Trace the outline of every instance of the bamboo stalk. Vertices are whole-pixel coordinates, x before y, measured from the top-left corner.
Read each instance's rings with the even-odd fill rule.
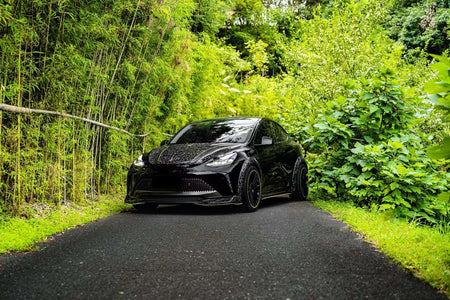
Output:
[[[126,44],[129,38],[132,29],[134,25],[138,9],[139,9],[140,0],[138,0],[136,4],[136,6],[131,23],[126,34],[122,43],[122,47],[115,67],[109,84],[109,88],[105,96],[105,100],[108,98],[110,89],[113,83],[123,55],[124,51],[126,47]]]
[[[96,152],[94,151],[96,148],[96,143],[95,145],[97,133],[96,135],[94,132],[92,139],[91,152],[91,169],[93,169],[93,171],[91,173],[91,184],[90,188],[91,192],[91,200],[94,200],[95,190],[95,175],[96,157]],[[98,131],[98,128],[96,128],[96,131]]]
[[[61,180],[63,176],[61,169],[62,169],[61,162],[61,157],[62,153],[61,146],[61,119],[62,118],[58,117],[58,128],[57,147],[57,154],[56,152],[57,158],[57,172],[58,176],[57,191],[58,207],[62,206],[61,205]]]
[[[72,148],[72,158],[73,162],[72,167],[73,177],[72,182],[73,180],[72,189],[72,201],[75,202],[76,202],[76,190],[77,186],[76,179],[76,162],[75,149],[76,145],[75,134],[75,128],[76,130],[75,124],[75,120],[73,120],[72,123]]]
[[[52,2],[51,0],[49,6],[48,21],[46,35],[45,49],[44,52],[44,60],[43,69],[45,73],[47,59],[48,55],[47,51],[48,51],[49,38],[50,32],[52,9]]]
[[[125,107],[124,112],[121,117],[126,117],[126,113],[128,112],[130,103],[132,99],[136,85],[137,85],[140,70],[138,69],[135,76],[135,79],[132,86],[126,99],[126,102],[124,106]],[[150,40],[147,35],[149,35],[148,33],[144,38],[144,39],[141,45],[138,56],[138,60],[140,59],[142,54],[145,54],[148,48],[149,44],[149,40]],[[130,123],[128,123],[127,130],[129,129]],[[151,69],[148,71],[151,72]]]
[[[18,119],[18,127],[17,158],[17,175],[16,179],[17,193],[17,199],[18,203],[17,204],[14,198],[13,201],[13,206],[17,206],[17,211],[20,216],[20,209],[21,189],[20,166],[21,162],[20,158],[21,154],[21,118],[19,114]],[[18,62],[18,106],[22,106],[21,99],[21,50],[19,45]]]
[[[101,164],[102,148],[102,137],[103,133],[101,128],[98,128],[99,133],[98,136],[98,143],[97,147],[98,159],[98,174],[97,187],[97,191],[98,201],[100,201],[101,185],[101,176],[102,168]]]
[[[166,25],[160,35],[160,39],[159,40],[156,49],[153,54],[152,58],[150,62],[150,70],[144,80],[145,83],[147,81],[152,68],[158,54],[161,48],[163,40],[173,20],[171,16],[166,24]],[[136,98],[136,100],[133,106],[128,120],[127,129],[128,129],[131,124],[131,122],[139,101],[139,98]],[[178,3],[178,1],[176,1],[176,6]]]
[[[4,155],[2,154],[3,148],[3,144],[2,146],[3,141],[2,137],[3,137],[2,133],[3,119],[3,113],[0,109],[0,179],[2,179],[4,173],[5,175],[4,168],[4,162],[3,164]],[[4,80],[0,84],[0,101],[4,102],[6,97],[5,92],[6,88],[5,87],[7,84],[8,72],[8,68],[5,67],[4,72],[2,69],[2,73]],[[7,61],[5,56],[7,56],[6,51],[2,51],[2,60],[3,62]],[[5,204],[6,202],[8,192],[6,191],[9,189],[5,189],[4,196],[5,194]],[[6,186],[8,186],[8,182],[10,178],[10,177],[9,173],[6,179]],[[3,193],[3,188],[0,187],[0,193]],[[5,145],[5,151],[8,151],[7,145]]]
[[[85,161],[84,168],[85,166],[84,187],[84,197],[81,198],[84,199],[84,203],[85,202],[87,194],[88,194],[88,180],[86,175],[88,174],[88,156],[89,138],[88,132],[86,129],[85,133],[86,131],[85,151]]]

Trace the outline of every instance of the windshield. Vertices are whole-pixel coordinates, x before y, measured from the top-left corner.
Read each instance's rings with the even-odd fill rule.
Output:
[[[208,120],[188,125],[175,135],[171,142],[175,144],[200,143],[245,143],[250,137],[255,124],[255,119],[245,119],[225,120],[217,119],[215,120]]]

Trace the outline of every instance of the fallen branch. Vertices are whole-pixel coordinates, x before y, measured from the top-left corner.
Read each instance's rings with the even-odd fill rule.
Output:
[[[91,120],[86,118],[64,113],[46,110],[28,108],[16,106],[0,103],[0,110],[5,111],[16,113],[27,114],[42,114],[53,115],[79,120],[90,123],[94,125],[109,129],[112,129],[126,134],[135,137],[146,137],[151,133],[142,134],[140,135],[131,133],[125,130],[113,126],[107,125],[97,121]],[[167,136],[172,136],[172,135],[165,133],[161,133]]]

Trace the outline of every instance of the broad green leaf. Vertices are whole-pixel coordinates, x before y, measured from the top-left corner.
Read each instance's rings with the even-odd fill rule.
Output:
[[[410,186],[410,190],[415,193],[417,194],[421,194],[422,193],[422,189],[419,187],[414,186]]]
[[[351,149],[351,152],[355,154],[358,154],[364,152],[365,148],[366,147],[362,144],[358,142],[355,144],[355,148]]]
[[[409,169],[405,168],[403,165],[399,165],[397,168],[398,174],[402,176],[407,174],[409,173]]]
[[[325,130],[329,129],[329,125],[325,123],[316,123],[318,124],[314,124],[313,127],[323,130]]]
[[[441,55],[431,54],[430,54],[433,58],[437,60],[442,64],[450,66],[450,59]],[[438,63],[433,64],[432,66],[436,64]]]
[[[449,83],[441,82],[426,82],[424,86],[425,91],[429,94],[434,94],[447,93],[450,89],[450,85]]]
[[[390,141],[387,143],[396,149],[399,149],[404,147],[404,146],[401,142],[395,141]]]
[[[379,107],[374,105],[369,105],[369,113],[371,114],[379,110]]]
[[[450,65],[450,60],[447,58],[442,56],[434,55],[432,56],[440,62],[434,63],[430,67],[434,70],[438,72],[438,76],[440,80],[445,81],[450,83],[450,71],[449,73]]]
[[[369,93],[365,93],[362,98],[364,99],[362,100],[368,100],[373,98],[374,97],[373,94]]]
[[[438,199],[444,203],[449,203],[450,201],[450,192],[444,192],[440,193],[437,197]]]
[[[373,138],[369,136],[365,136],[363,137],[367,143],[373,143]]]
[[[395,203],[394,198],[393,200],[392,196],[388,195],[389,196],[385,196],[382,200],[384,201],[382,202]]]
[[[390,210],[395,208],[395,205],[391,204],[382,204],[379,206],[379,210],[382,211]]]
[[[410,203],[403,199],[403,198],[400,197],[396,199],[398,204],[400,204],[408,208],[411,208],[412,207]]]
[[[399,184],[397,182],[393,182],[390,184],[390,188],[393,190],[397,189],[399,186]]]
[[[427,155],[432,158],[435,159],[450,159],[450,137],[445,137],[442,144],[436,145],[428,148],[427,151]]]
[[[407,156],[403,155],[399,155],[398,158],[400,160],[403,162],[409,162],[409,160]]]

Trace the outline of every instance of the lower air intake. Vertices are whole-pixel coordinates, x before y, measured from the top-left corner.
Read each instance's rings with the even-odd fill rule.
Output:
[[[186,192],[212,192],[215,190],[210,185],[203,180],[198,178],[183,178],[181,182],[181,191]]]

